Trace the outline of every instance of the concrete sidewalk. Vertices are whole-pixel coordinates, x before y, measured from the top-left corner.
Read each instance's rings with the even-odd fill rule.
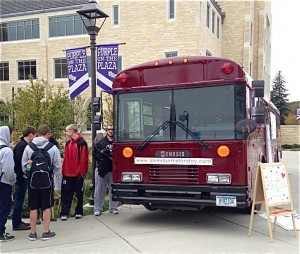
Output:
[[[15,241],[0,243],[1,248],[1,253],[9,252],[26,253],[84,253],[97,252],[101,251],[101,253],[138,253],[136,252],[131,252],[132,248],[130,248],[119,238],[117,234],[101,221],[110,221],[120,215],[114,215],[106,212],[98,217],[92,215],[88,216],[85,216],[81,219],[70,218],[66,221],[62,221],[59,219],[55,222],[50,222],[50,230],[56,232],[56,237],[46,241],[41,241],[41,235],[43,231],[43,225],[37,225],[37,229],[38,239],[35,241],[31,241],[27,238],[31,230],[21,231],[12,231],[11,226],[11,219],[7,223],[7,232],[16,237]],[[126,207],[120,209],[126,211]],[[29,220],[24,219],[25,222],[29,222]]]
[[[121,206],[119,215],[110,214],[106,212],[98,217],[92,215],[86,216],[79,220],[72,218],[65,222],[59,220],[51,223],[51,229],[57,233],[56,238],[46,241],[41,241],[42,226],[38,225],[38,241],[29,241],[28,237],[29,231],[11,231],[11,221],[8,222],[8,231],[16,236],[16,241],[1,243],[1,252],[8,253],[94,253],[117,254],[156,253],[163,254],[170,253],[174,254],[225,253],[287,253],[291,254],[299,252],[299,237],[294,237],[292,232],[277,228],[274,237],[274,243],[270,243],[268,234],[266,221],[256,215],[254,222],[254,229],[252,237],[248,237],[248,230],[250,215],[220,209],[195,212],[161,211],[149,212],[141,206]]]

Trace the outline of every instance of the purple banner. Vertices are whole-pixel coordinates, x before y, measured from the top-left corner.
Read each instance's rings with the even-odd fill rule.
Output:
[[[112,44],[110,45],[101,45],[97,46],[97,85],[101,87],[104,91],[111,92],[112,90],[112,82],[118,72],[118,44]]]
[[[87,66],[87,59],[86,48],[77,48],[73,49],[70,49],[66,50],[66,54],[68,70],[69,87],[70,95],[71,100],[72,100],[89,86],[89,78]]]

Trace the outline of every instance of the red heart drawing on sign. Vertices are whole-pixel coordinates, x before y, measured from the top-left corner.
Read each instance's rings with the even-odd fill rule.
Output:
[[[283,173],[281,173],[282,178],[286,177],[285,176],[285,174]]]

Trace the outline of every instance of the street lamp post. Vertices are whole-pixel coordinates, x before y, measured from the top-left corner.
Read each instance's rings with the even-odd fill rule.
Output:
[[[91,75],[91,107],[92,139],[92,143],[96,136],[96,128],[94,125],[94,118],[96,114],[93,104],[94,99],[96,96],[96,38],[105,21],[109,16],[101,10],[99,6],[95,0],[89,0],[89,3],[85,5],[77,12],[80,16],[85,27],[90,37],[91,62],[91,66],[92,70]],[[95,169],[95,161],[93,157],[92,158],[93,182],[93,189],[94,191],[95,181],[94,171]],[[93,205],[94,203],[93,196],[93,192],[90,200],[90,204]],[[102,22],[100,26],[97,26],[97,21],[102,19]]]

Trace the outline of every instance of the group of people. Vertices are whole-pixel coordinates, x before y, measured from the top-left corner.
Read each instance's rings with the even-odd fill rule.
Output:
[[[75,210],[75,219],[81,219],[83,214],[84,179],[88,171],[88,160],[89,152],[87,143],[83,137],[79,134],[78,128],[74,123],[66,127],[66,135],[68,139],[65,145],[63,158],[62,158],[56,141],[52,136],[52,130],[49,126],[45,125],[40,126],[37,131],[34,127],[29,126],[24,129],[22,136],[13,149],[9,148],[13,138],[13,129],[7,126],[0,127],[0,242],[10,241],[15,239],[15,237],[6,232],[6,225],[9,214],[11,210],[11,199],[14,184],[15,188],[12,217],[12,230],[30,230],[29,239],[33,241],[38,238],[37,233],[36,226],[39,221],[39,215],[41,210],[43,223],[43,232],[41,236],[41,240],[47,240],[55,237],[56,233],[50,230],[51,209],[54,204],[54,183],[53,178],[55,174],[62,173],[61,194],[61,208],[60,215],[61,221],[66,221],[69,216],[73,199],[74,193],[76,194],[77,204]],[[107,187],[109,190],[110,195],[109,208],[109,212],[113,214],[118,214],[118,202],[112,201],[111,194],[112,172],[112,159],[113,125],[108,125],[106,129],[106,135],[96,139],[93,143],[93,155],[96,161],[94,195],[94,216],[100,216],[103,210]],[[25,223],[22,219],[22,213],[23,205],[28,191],[28,204],[30,211],[30,223]]]

